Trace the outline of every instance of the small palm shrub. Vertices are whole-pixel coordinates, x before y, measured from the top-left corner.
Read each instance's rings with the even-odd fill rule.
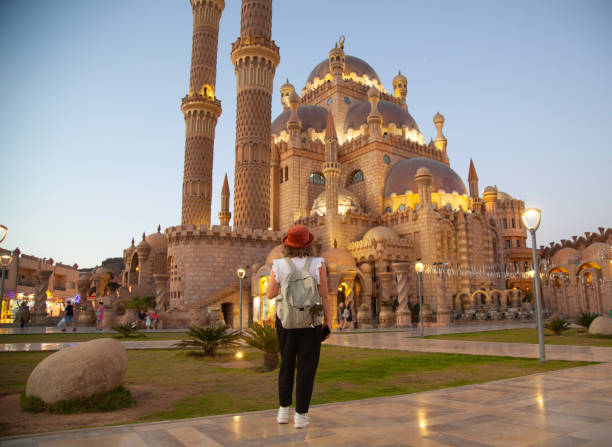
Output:
[[[599,314],[595,312],[592,313],[588,312],[581,312],[579,317],[576,320],[576,324],[585,328],[588,329],[593,321],[599,316]]]
[[[215,357],[216,353],[219,348],[230,348],[239,345],[240,332],[236,330],[228,330],[228,326],[220,327],[206,327],[190,326],[187,333],[189,339],[178,342],[174,347],[181,348],[197,348],[202,350],[204,356],[211,357]]]
[[[264,371],[272,371],[278,366],[279,358],[279,343],[276,330],[272,325],[264,324],[265,325],[253,324],[248,331],[243,334],[243,338],[247,344],[259,350],[263,351],[264,355]]]
[[[125,323],[112,327],[112,329],[120,334],[124,338],[128,338],[133,336],[139,329],[137,323],[132,321]]]
[[[561,317],[557,317],[546,323],[545,327],[553,332],[557,336],[561,335],[563,331],[567,330],[569,327],[569,322]]]

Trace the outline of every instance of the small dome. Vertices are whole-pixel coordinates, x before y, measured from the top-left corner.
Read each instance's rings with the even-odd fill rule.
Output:
[[[167,240],[165,234],[159,233],[161,232],[157,232],[151,234],[146,237],[146,242],[153,248],[166,248],[167,246]]]
[[[438,112],[434,117],[433,120],[434,124],[444,124],[445,119],[443,115]]]
[[[94,269],[93,276],[94,279],[102,279],[111,272],[109,270],[101,266]]]
[[[268,253],[265,264],[270,266],[275,259],[279,259],[283,257],[283,246],[284,245],[280,244],[276,246]]]
[[[509,194],[505,192],[501,191],[498,191],[497,194],[497,199],[500,201],[506,201],[513,200],[513,197]]]
[[[331,248],[324,251],[321,255],[324,259],[326,264],[330,265],[330,264],[334,263],[340,266],[356,267],[355,261],[352,255],[347,251],[342,249],[336,248]]]
[[[484,193],[497,193],[496,189],[492,186],[488,186],[484,188]]]
[[[423,166],[418,169],[417,170],[415,176],[431,176],[432,174],[430,170],[427,167]]]
[[[343,215],[349,210],[357,213],[360,209],[360,205],[358,200],[355,195],[345,188],[341,187],[338,187],[338,212]],[[326,215],[326,206],[325,191],[323,191],[313,202],[311,213],[315,213],[321,216]]]
[[[397,239],[400,237],[396,230],[390,227],[382,226],[377,226],[367,231],[362,238],[363,240],[372,239],[379,241],[385,239]]]
[[[398,74],[394,77],[392,82],[393,82],[394,85],[398,82],[406,83],[407,82],[407,78],[400,72],[402,71],[398,71]]]
[[[406,110],[394,103],[386,100],[379,100],[377,107],[379,112],[382,116],[383,126],[388,126],[391,122],[400,128],[405,125],[412,129],[419,130],[415,120]],[[347,114],[344,125],[344,131],[346,132],[351,128],[356,130],[360,128],[362,124],[367,124],[367,118],[371,109],[371,104],[367,101],[354,106]]]
[[[582,253],[574,248],[567,247],[559,250],[555,253],[552,259],[552,266],[559,265],[565,265],[570,264],[571,261],[580,261],[582,258]]]
[[[149,243],[147,242],[145,238],[143,238],[139,244],[138,244],[136,248],[139,249],[150,249],[151,247]]]
[[[353,72],[358,76],[362,76],[367,75],[369,79],[374,80],[381,84],[380,78],[373,68],[368,63],[357,57],[346,55],[344,74],[348,75]],[[329,66],[329,60],[327,57],[317,65],[308,76],[306,84],[314,82],[315,78],[324,79],[327,74],[330,73]]]
[[[325,130],[328,118],[328,111],[324,108],[319,106],[303,104],[299,106],[297,110],[298,116],[302,124],[302,132],[306,131],[310,128],[312,128],[319,133]],[[287,109],[277,116],[272,123],[271,128],[272,135],[280,135],[282,131],[287,131],[287,123],[291,114],[291,110]]]
[[[436,192],[441,189],[448,193],[455,191],[459,194],[466,194],[466,189],[463,182],[457,173],[448,166],[436,160],[425,158],[414,158],[402,160],[394,165],[388,173],[384,188],[384,197],[388,198],[394,193],[398,195],[403,195],[406,191],[410,190],[414,193],[418,192],[418,187],[414,178],[419,168],[425,167],[430,171],[433,178],[432,183],[430,187],[432,192]]]
[[[367,94],[369,98],[375,97],[379,97],[380,95],[379,91],[376,87],[372,86],[368,89],[368,90]]]

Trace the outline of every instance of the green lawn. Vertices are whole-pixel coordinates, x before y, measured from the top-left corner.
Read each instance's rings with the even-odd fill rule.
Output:
[[[318,404],[418,392],[501,379],[590,364],[585,362],[549,361],[541,365],[537,359],[433,353],[412,353],[408,352],[323,346],[312,402]],[[261,352],[247,348],[243,363],[232,359],[229,352],[225,358],[211,360],[192,356],[181,350],[128,350],[128,367],[126,385],[130,387],[144,386],[152,389],[153,395],[165,396],[178,396],[167,409],[146,411],[132,422],[154,421],[277,408],[277,371],[263,373]],[[0,353],[0,395],[23,392],[30,371],[50,352],[21,352],[17,353]]]
[[[538,344],[538,336],[537,329],[533,328],[522,328],[520,329],[513,329],[493,331],[475,332],[428,336],[426,338],[438,339],[476,341],[489,342],[522,343]],[[612,347],[612,337],[598,336],[589,335],[585,329],[573,329],[573,327],[559,336],[552,335],[552,332],[545,329],[544,333],[545,335],[544,339],[546,344],[557,345],[600,346],[601,347]]]
[[[43,334],[12,334],[0,335],[0,343],[50,343],[73,342],[82,342],[100,338],[107,338],[120,335],[115,332],[110,333],[106,332],[98,333],[82,333],[78,332],[74,332]],[[186,332],[152,332],[140,331],[136,333],[142,337],[126,339],[127,340],[180,340],[186,337]]]

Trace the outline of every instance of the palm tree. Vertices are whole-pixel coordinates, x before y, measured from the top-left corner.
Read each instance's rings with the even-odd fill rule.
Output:
[[[243,334],[242,336],[246,343],[255,348],[264,352],[264,371],[272,371],[278,366],[279,358],[279,342],[275,328],[271,325],[267,324],[261,325],[257,324],[253,324],[248,331]]]
[[[215,357],[216,353],[219,348],[230,348],[239,345],[240,331],[230,331],[227,326],[221,327],[206,327],[190,326],[187,333],[190,338],[179,342],[173,347],[184,348],[198,348],[202,349],[204,356],[211,357]]]
[[[579,317],[576,320],[576,324],[585,328],[588,329],[593,321],[599,316],[599,314],[595,312],[592,313],[588,312],[581,312]]]
[[[561,335],[563,331],[567,330],[569,327],[569,322],[564,319],[566,318],[558,317],[551,320],[550,322],[546,323],[545,327],[553,332],[557,336]]]

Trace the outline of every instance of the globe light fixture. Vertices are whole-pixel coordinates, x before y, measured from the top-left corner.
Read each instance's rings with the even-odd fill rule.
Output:
[[[239,279],[240,288],[239,313],[239,329],[241,333],[243,329],[242,316],[242,309],[243,305],[242,290],[242,282],[246,275],[246,270],[243,268],[238,268],[236,272]]]
[[[417,273],[418,281],[418,286],[419,308],[420,316],[421,338],[424,338],[423,310],[422,281],[422,274],[424,270],[424,264],[420,261],[415,264],[415,269]]]
[[[4,240],[7,234],[8,230],[6,226],[0,224],[0,244]]]
[[[536,208],[529,208],[524,211],[521,216],[523,224],[531,234],[533,266],[533,277],[530,272],[529,276],[533,278],[534,282],[537,327],[538,331],[539,346],[540,362],[545,362],[545,346],[544,342],[541,301],[540,273],[536,247],[537,246],[535,233],[539,226],[541,221],[541,211]]]
[[[540,224],[541,218],[541,211],[536,208],[529,208],[523,212],[521,217],[524,225],[530,231],[537,231]]]

